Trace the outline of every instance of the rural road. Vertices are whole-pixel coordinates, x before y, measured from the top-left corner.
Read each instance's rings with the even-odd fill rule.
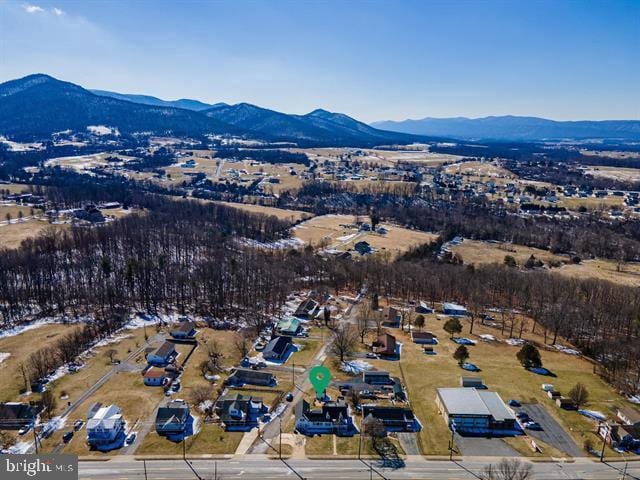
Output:
[[[490,463],[496,464],[500,461],[499,457],[472,459],[455,462],[443,460],[426,460],[422,458],[408,457],[404,468],[394,469],[381,468],[374,466],[386,479],[405,479],[456,480],[477,479],[480,472]],[[191,465],[201,479],[213,479],[215,474],[220,478],[253,478],[263,480],[282,478],[296,478],[292,471],[280,461],[267,459],[261,456],[246,455],[223,460],[190,460]],[[601,463],[588,460],[581,460],[574,463],[531,463],[535,478],[545,480],[610,480],[622,478],[625,463]],[[324,480],[333,478],[356,479],[383,478],[370,470],[367,465],[357,460],[301,460],[291,459],[286,462],[303,478]],[[119,480],[125,478],[129,480],[145,480],[145,466],[142,461],[131,458],[118,457],[117,459],[105,462],[79,462],[79,478],[83,480]],[[146,461],[146,478],[155,480],[184,479],[198,479],[180,458],[172,460]],[[640,473],[640,462],[630,462],[627,467],[626,480],[638,480]]]

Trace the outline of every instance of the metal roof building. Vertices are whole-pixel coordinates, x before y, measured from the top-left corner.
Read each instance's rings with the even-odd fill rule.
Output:
[[[516,429],[516,421],[514,413],[509,409],[498,394],[494,392],[479,390],[475,388],[438,388],[436,402],[448,425],[459,432],[476,433],[484,433],[497,430],[505,431]]]

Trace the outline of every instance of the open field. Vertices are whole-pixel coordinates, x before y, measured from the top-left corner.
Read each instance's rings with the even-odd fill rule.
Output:
[[[0,221],[0,248],[4,247],[9,248],[15,248],[19,247],[21,242],[28,238],[36,237],[50,228],[57,229],[67,228],[67,225],[51,225],[48,221],[37,219],[30,219],[23,221],[14,221],[9,225]]]
[[[571,263],[569,257],[565,255],[556,255],[544,250],[514,244],[498,243],[492,243],[465,239],[460,245],[451,247],[452,252],[457,253],[461,256],[465,264],[474,264],[478,265],[495,263],[502,264],[506,255],[514,257],[521,268],[531,255],[541,260],[547,265],[551,263],[563,264],[556,268],[552,268],[551,271],[560,274],[577,278],[594,278],[634,286],[640,286],[640,263],[627,263],[619,264],[611,260],[600,259],[590,260],[584,260],[579,264]]]
[[[594,176],[618,180],[623,181],[636,182],[640,181],[640,170],[633,168],[611,167],[599,166],[597,167],[591,167],[585,170],[585,172]]]
[[[33,348],[28,348],[29,344],[33,347],[44,348],[54,343],[66,333],[75,327],[71,325],[54,324],[50,324],[31,329],[17,335],[0,339],[0,354],[6,353],[10,354],[0,364],[0,383],[2,387],[0,390],[0,401],[16,401],[19,396],[19,391],[25,387],[23,378],[20,373],[20,364],[26,361],[33,351]]]
[[[314,215],[303,211],[283,209],[265,206],[240,203],[226,202],[215,202],[229,207],[236,208],[253,213],[258,213],[271,216],[276,216],[278,219],[296,222],[303,219],[312,217]]]
[[[501,167],[489,162],[480,162],[474,161],[472,162],[465,162],[449,165],[444,168],[444,171],[449,174],[459,174],[477,177],[486,181],[488,178],[497,178],[516,179],[517,177],[511,172]]]
[[[0,192],[4,190],[9,192],[11,194],[29,193],[29,188],[32,185],[17,183],[0,183]]]
[[[45,162],[45,166],[50,167],[58,166],[71,169],[78,171],[89,170],[93,168],[121,165],[126,165],[126,162],[136,158],[116,153],[109,153],[105,152],[88,155],[84,155],[54,158],[50,159]],[[106,159],[110,157],[119,159],[120,161],[111,162]]]
[[[356,228],[347,226],[355,222],[354,216],[344,215],[325,215],[310,219],[294,227],[293,232],[295,236],[309,245],[330,247],[337,250],[350,250],[356,242],[366,240],[375,249],[396,253],[405,251],[414,246],[429,242],[435,239],[437,235],[408,229],[385,223],[381,225],[387,229],[388,233],[384,235],[372,232],[358,232]]]
[[[568,198],[564,197],[560,197],[557,203],[558,206],[562,206],[570,210],[577,211],[581,206],[592,211],[609,211],[612,207],[621,208],[624,206],[624,197],[610,195],[604,198],[590,197],[583,198],[577,197],[572,197]]]

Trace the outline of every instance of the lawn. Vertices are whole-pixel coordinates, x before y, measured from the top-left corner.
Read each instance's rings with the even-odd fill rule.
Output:
[[[185,439],[185,449],[187,454],[231,454],[235,452],[243,436],[243,432],[226,432],[217,424],[206,423],[201,425],[199,432],[195,435]],[[159,435],[155,431],[151,431],[146,437],[141,445],[136,452],[136,455],[180,455],[183,451],[182,443],[173,442]]]

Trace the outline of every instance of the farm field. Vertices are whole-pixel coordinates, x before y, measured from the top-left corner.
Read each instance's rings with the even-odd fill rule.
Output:
[[[590,174],[596,177],[600,177],[631,182],[636,182],[640,181],[640,170],[632,168],[597,166],[599,167],[591,167],[586,170],[586,173]]]
[[[444,172],[451,174],[458,174],[471,176],[486,181],[492,178],[495,179],[517,179],[517,176],[505,169],[492,163],[472,161],[453,164],[444,167]]]

